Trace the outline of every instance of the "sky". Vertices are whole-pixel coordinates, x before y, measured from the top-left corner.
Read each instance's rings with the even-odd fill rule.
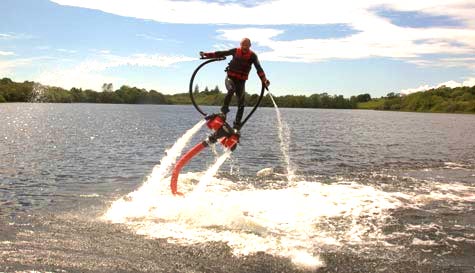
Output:
[[[79,87],[100,91],[103,83],[113,83],[115,89],[125,85],[156,90],[166,94],[186,92],[192,72],[199,63],[199,52],[231,49],[239,46],[239,41],[244,37],[251,38],[253,51],[257,54],[271,84],[271,91],[277,95],[307,95],[326,92],[330,94],[349,96],[368,93],[373,97],[383,96],[391,92],[409,93],[443,85],[451,86],[475,86],[475,0],[360,0],[356,1],[344,0],[322,1],[310,0],[43,0],[2,0],[0,23],[0,78],[8,77],[16,81],[32,80],[44,84],[66,88]],[[218,87],[224,91],[224,70],[229,59],[208,66],[201,71],[196,82],[201,89]],[[254,67],[245,88],[251,93],[261,89]]]

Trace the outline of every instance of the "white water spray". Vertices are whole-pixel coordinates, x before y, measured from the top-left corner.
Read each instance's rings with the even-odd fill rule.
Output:
[[[229,158],[232,152],[230,150],[226,150],[226,152],[217,158],[217,159],[213,165],[206,171],[205,175],[201,178],[199,183],[194,193],[200,193],[205,191],[206,187],[212,179],[219,169],[222,164]]]
[[[290,135],[290,131],[286,122],[283,121],[281,117],[280,111],[271,93],[269,91],[269,95],[274,105],[276,112],[279,128],[279,135],[281,151],[283,155],[285,163],[286,163],[287,174],[287,178],[289,182],[293,182],[295,175],[294,169],[293,169],[289,154]]]
[[[159,192],[161,191],[167,190],[168,184],[166,183],[160,183],[165,177],[169,170],[176,161],[177,157],[179,156],[186,145],[191,139],[201,128],[205,124],[205,120],[201,120],[176,141],[170,149],[166,151],[166,155],[162,159],[159,165],[156,165],[142,186],[137,190],[114,202],[104,216],[104,218],[115,222],[119,222],[128,217],[135,217],[147,215],[149,210],[153,205]],[[141,202],[134,202],[138,200]]]
[[[177,158],[181,153],[184,148],[189,141],[201,128],[205,124],[206,120],[202,120],[199,122],[185,133],[182,137],[180,137],[170,149],[166,151],[166,156],[161,160],[160,165],[155,166],[153,171],[151,175],[152,177],[163,178],[166,174],[171,166],[175,163]],[[148,179],[146,183],[154,180],[152,179]]]

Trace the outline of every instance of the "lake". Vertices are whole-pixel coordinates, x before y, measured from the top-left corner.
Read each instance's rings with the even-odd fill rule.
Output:
[[[162,175],[156,170],[173,156],[168,151],[185,132],[199,122],[201,118],[192,106],[80,104],[32,104],[10,103],[0,105],[0,271],[11,272],[23,270],[82,272],[415,272],[475,272],[475,115],[410,113],[355,110],[306,109],[279,109],[288,128],[289,166],[283,156],[275,110],[271,108],[260,108],[242,130],[240,144],[211,180],[203,182],[204,173],[223,152],[220,147],[204,150],[182,170],[179,185],[186,193],[186,198],[174,197],[169,193],[170,171]],[[209,132],[204,125],[189,141],[181,153],[205,139]],[[274,171],[265,176],[256,176],[257,171],[270,167]],[[219,107],[203,107],[208,112],[218,111]],[[288,177],[287,169],[292,169],[296,176]],[[204,183],[206,187],[198,192],[196,188]]]

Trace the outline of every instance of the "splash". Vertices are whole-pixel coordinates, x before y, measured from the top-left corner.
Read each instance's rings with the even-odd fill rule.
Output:
[[[283,155],[286,166],[287,172],[287,178],[289,182],[293,182],[295,176],[295,172],[292,166],[289,153],[290,135],[290,131],[288,126],[286,122],[282,120],[280,111],[271,93],[269,91],[269,95],[274,105],[278,122],[279,130],[279,135],[281,151]]]
[[[219,169],[222,164],[229,158],[232,152],[228,149],[223,155],[219,156],[214,164],[206,171],[205,175],[201,178],[199,183],[195,191],[194,192],[195,194],[202,193],[206,188],[209,183],[215,175]]]
[[[205,123],[205,120],[202,120],[199,122],[185,133],[185,134],[176,141],[172,148],[166,151],[166,155],[161,161],[159,165],[155,166],[150,178],[147,180],[146,184],[154,181],[158,181],[163,178],[172,166],[176,161],[177,157],[179,156],[186,145],[193,136],[193,135],[197,133]]]
[[[35,83],[34,82],[32,91],[31,96],[28,101],[31,102],[38,103],[43,102],[47,99],[44,96],[45,93],[47,89],[47,87],[38,83]]]
[[[315,251],[322,245],[340,246],[348,242],[361,243],[370,238],[377,238],[379,233],[373,232],[374,226],[386,219],[388,210],[400,206],[399,201],[392,196],[369,186],[365,186],[354,183],[346,183],[327,185],[316,182],[303,182],[285,189],[277,189],[257,190],[252,187],[237,190],[231,181],[211,177],[206,183],[211,183],[216,186],[185,198],[171,198],[165,194],[156,197],[157,203],[155,207],[149,209],[148,214],[122,221],[135,228],[138,234],[161,238],[167,238],[169,242],[181,244],[191,244],[210,241],[223,241],[233,248],[235,255],[246,255],[260,251],[290,258],[296,264],[306,267],[314,268],[324,265]],[[200,177],[201,173],[189,173],[181,176],[180,184],[188,184]],[[330,219],[341,218],[341,223],[334,226],[328,226]],[[210,170],[220,164],[219,159]],[[226,153],[219,158],[225,159]]]
[[[131,227],[139,234],[157,238],[167,238],[168,242],[186,245],[214,241],[220,241],[229,245],[236,256],[247,255],[261,251],[278,256],[289,257],[295,264],[308,268],[316,268],[324,265],[319,256],[320,251],[351,246],[389,245],[386,240],[395,236],[401,236],[400,232],[390,233],[384,232],[384,227],[391,224],[392,218],[391,214],[395,209],[408,208],[423,208],[429,203],[447,199],[474,202],[473,187],[457,184],[450,190],[452,195],[448,196],[446,188],[431,184],[431,191],[422,193],[406,192],[386,192],[377,186],[365,185],[349,181],[328,184],[317,181],[303,181],[283,189],[259,189],[249,184],[233,181],[217,178],[211,175],[226,157],[224,153],[209,170],[209,178],[199,180],[200,185],[212,185],[197,194],[191,194],[185,198],[171,197],[168,191],[155,197],[155,205],[147,210],[146,214],[142,215],[138,212],[120,221]],[[189,191],[194,188],[194,183],[203,177],[203,173],[188,173],[180,175],[180,184]]]
[[[163,183],[164,178],[188,142],[201,128],[205,124],[205,120],[201,120],[176,141],[170,149],[166,151],[166,155],[162,159],[159,165],[156,165],[142,186],[137,191],[133,192],[122,198],[114,202],[104,216],[104,219],[110,220],[114,222],[119,222],[128,217],[146,216],[149,209],[155,205],[155,201],[159,193],[168,190],[168,183]]]

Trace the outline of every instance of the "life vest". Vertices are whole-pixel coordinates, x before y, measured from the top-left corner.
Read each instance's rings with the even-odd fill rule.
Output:
[[[251,55],[255,54],[250,50],[248,50],[247,54],[242,52],[241,48],[237,48],[232,60],[229,63],[227,68],[227,72],[228,76],[239,79],[243,80],[247,80],[248,79],[248,75],[251,69],[253,60]]]

